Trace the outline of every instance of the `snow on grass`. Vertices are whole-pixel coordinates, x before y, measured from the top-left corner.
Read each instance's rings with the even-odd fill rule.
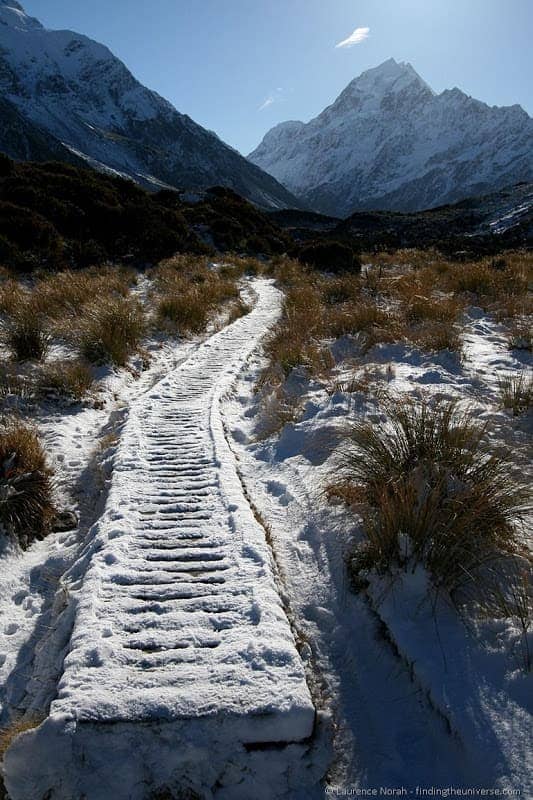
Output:
[[[532,370],[531,353],[510,349],[505,331],[486,310],[468,308],[459,328],[463,344],[461,354],[444,351],[431,355],[406,342],[381,342],[362,352],[360,336],[344,336],[329,343],[335,365],[329,374],[313,376],[304,367],[295,368],[281,384],[282,391],[296,399],[300,412],[265,438],[263,431],[265,410],[264,389],[254,396],[252,388],[265,369],[264,359],[251,362],[225,412],[245,485],[269,527],[292,616],[306,645],[309,680],[315,691],[315,704],[332,712],[337,725],[334,740],[336,759],[329,773],[330,787],[443,786],[519,788],[527,793],[531,703],[524,666],[524,639],[517,618],[466,617],[441,599],[436,606],[428,594],[428,577],[420,566],[413,574],[400,572],[386,579],[370,575],[367,590],[356,592],[350,584],[345,560],[361,537],[359,518],[325,502],[324,490],[338,472],[335,453],[351,419],[383,420],[379,397],[441,397],[473,404],[480,419],[487,421],[493,447],[512,447],[518,480],[526,480],[530,465],[531,412],[515,417],[501,405],[500,379]]]

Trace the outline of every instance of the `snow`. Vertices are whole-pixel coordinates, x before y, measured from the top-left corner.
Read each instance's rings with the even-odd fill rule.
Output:
[[[410,65],[390,59],[381,65],[365,72],[351,82],[333,103],[307,123],[292,121],[275,126],[248,157],[317,210],[338,216],[346,216],[357,208],[379,208],[407,211],[432,207],[533,178],[533,120],[518,106],[500,108],[487,106],[456,89],[435,94]]]
[[[102,397],[117,399],[106,407],[40,417],[39,426],[53,454],[63,497],[76,478],[80,483],[80,532],[54,535],[22,554],[16,550],[2,555],[0,610],[7,621],[0,632],[3,713],[47,714],[40,726],[16,738],[3,764],[11,800],[41,800],[50,789],[53,800],[93,799],[142,800],[156,792],[190,790],[222,800],[316,800],[343,788],[491,787],[526,791],[531,702],[520,658],[520,632],[512,620],[466,622],[445,602],[427,603],[427,576],[421,568],[384,579],[371,574],[367,591],[355,593],[349,583],[344,556],[361,535],[358,518],[324,502],[323,490],[335,468],[335,452],[348,418],[383,419],[376,389],[412,396],[435,394],[469,401],[489,424],[495,445],[512,445],[518,470],[529,475],[531,417],[515,418],[498,406],[498,380],[533,366],[530,353],[509,350],[504,331],[482,308],[468,307],[462,322],[463,360],[453,353],[427,354],[405,344],[377,344],[363,356],[358,337],[346,336],[329,344],[336,366],[329,385],[295,369],[284,387],[303,411],[278,434],[264,438],[261,434],[261,395],[253,391],[264,361],[257,347],[280,312],[280,294],[269,281],[254,280],[247,290],[254,311],[201,342],[152,344],[153,365],[137,379],[112,371],[103,378]],[[107,432],[119,439],[96,457],[93,446]],[[369,392],[353,391],[353,375],[370,379]]]
[[[60,142],[97,169],[126,176],[152,187],[177,187],[193,189],[221,184],[231,186],[258,205],[280,208],[297,202],[289,193],[268,175],[260,171],[217,137],[174,108],[171,103],[137,81],[124,64],[105,46],[83,35],[67,30],[49,30],[27,15],[19,4],[9,0],[0,5],[0,91],[18,110],[23,117],[36,125],[56,143]],[[21,153],[11,151],[13,146],[6,143],[7,150],[19,158]]]
[[[346,385],[332,394],[324,383],[293,372],[284,389],[299,397],[303,411],[296,421],[265,441],[261,436],[261,399],[250,390],[264,364],[259,357],[252,361],[225,407],[226,426],[232,437],[241,476],[262,517],[267,520],[292,619],[308,649],[306,665],[316,704],[333,715],[335,760],[329,770],[327,784],[330,790],[406,787],[407,791],[435,787],[520,789],[525,796],[531,788],[527,768],[530,749],[531,699],[527,687],[530,680],[520,661],[521,633],[513,621],[479,621],[469,624],[448,604],[427,602],[427,576],[419,568],[413,575],[401,572],[388,582],[370,574],[368,591],[356,594],[349,585],[344,556],[361,535],[357,517],[347,515],[339,506],[325,506],[323,492],[335,469],[335,452],[348,418],[383,419],[375,391],[385,388],[393,395],[435,394],[474,403],[481,419],[490,419],[494,445],[510,444],[523,477],[531,472],[530,449],[531,418],[513,420],[509,412],[498,409],[498,380],[533,367],[530,354],[511,351],[499,325],[481,309],[470,308],[463,321],[464,354],[462,362],[451,352],[433,356],[403,345],[376,345],[363,357],[354,336],[332,342],[337,386]],[[351,377],[366,374],[372,379],[368,393],[349,389]]]
[[[0,536],[2,568],[0,575],[0,616],[10,622],[0,627],[0,721],[5,724],[12,713],[34,705],[38,714],[50,701],[47,692],[54,692],[58,668],[52,664],[35,664],[35,650],[47,651],[46,642],[57,597],[62,595],[61,577],[78,558],[89,530],[103,510],[115,446],[132,400],[146,392],[165,374],[187,358],[200,342],[196,339],[173,342],[147,341],[146,346],[151,362],[145,371],[103,369],[98,383],[96,407],[92,403],[68,405],[58,409],[54,404],[35,409],[37,426],[53,470],[57,507],[72,509],[80,518],[77,532],[53,534],[41,542],[35,542],[25,553]],[[69,355],[54,348],[49,356],[61,357]],[[146,280],[140,279],[137,291],[144,291]]]
[[[33,799],[51,790],[55,799],[86,795],[92,798],[144,798],[142,784],[159,788],[179,777],[199,789],[223,780],[231,754],[236,757],[234,784],[250,771],[249,791],[273,760],[255,753],[250,764],[243,746],[276,742],[283,768],[279,778],[272,777],[266,797],[281,796],[299,769],[319,778],[307,761],[305,740],[314,732],[315,712],[292,631],[280,598],[269,544],[244,495],[226,439],[219,406],[245,362],[280,312],[280,294],[268,281],[256,281],[257,302],[252,312],[202,343],[189,358],[131,404],[114,460],[113,474],[105,510],[92,529],[77,561],[61,580],[74,626],[49,716],[36,732],[20,737],[5,759],[6,784],[13,800]],[[31,769],[21,770],[21,760],[31,761]],[[139,764],[138,752],[146,754]]]

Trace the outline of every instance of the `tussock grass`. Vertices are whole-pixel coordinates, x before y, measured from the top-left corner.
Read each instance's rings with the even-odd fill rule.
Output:
[[[521,318],[511,320],[509,327],[509,345],[510,349],[516,349],[528,351],[533,351],[533,325],[530,318]]]
[[[5,754],[15,739],[20,735],[39,726],[45,717],[33,716],[30,717],[20,716],[13,719],[12,721],[0,728],[0,762],[2,761]],[[0,791],[2,787],[0,776]]]
[[[39,314],[31,299],[23,302],[12,312],[6,326],[6,341],[14,359],[18,361],[42,361],[48,352],[50,341],[50,329],[44,317]]]
[[[80,401],[87,394],[93,383],[93,374],[88,364],[79,359],[71,360],[58,361],[46,366],[40,378],[40,392],[46,396],[50,395],[57,396],[70,400]]]
[[[242,299],[238,298],[231,306],[227,321],[229,325],[230,324],[240,318],[250,313],[252,309],[250,305],[245,303]]]
[[[394,365],[390,364],[386,366],[366,367],[361,371],[342,379],[337,378],[331,381],[325,387],[327,392],[330,396],[338,392],[349,395],[359,393],[365,395],[371,394],[377,399],[386,395],[386,391],[382,385],[392,379],[395,375]]]
[[[501,404],[504,408],[512,410],[514,417],[529,410],[532,406],[533,394],[533,373],[524,371],[514,376],[509,375],[500,380],[499,384]]]
[[[204,299],[199,288],[181,293],[176,292],[161,299],[157,308],[157,315],[159,326],[180,334],[197,333],[205,329],[208,323],[210,308],[208,304]]]
[[[12,365],[8,365],[0,364],[0,402],[7,400],[9,398],[15,398],[18,400],[24,400],[29,398],[32,394],[32,387],[28,380],[18,374],[13,370]]]
[[[480,306],[498,314],[504,313],[505,308],[513,317],[519,301],[527,296],[532,278],[533,261],[530,254],[519,252],[507,253],[505,259],[497,261],[488,257],[481,260],[450,266],[442,280],[448,291],[456,295],[466,294]]]
[[[322,295],[325,304],[334,306],[342,303],[353,302],[361,299],[362,287],[361,278],[357,275],[346,274],[329,280],[324,282]]]
[[[331,356],[326,348],[321,346],[320,341],[324,334],[324,316],[319,285],[315,283],[305,283],[301,281],[288,288],[285,299],[282,319],[275,331],[266,341],[265,352],[270,364],[261,377],[260,384],[271,383],[275,385],[283,381],[293,369],[300,366],[304,367],[314,374],[328,369],[331,365]]]
[[[0,429],[0,522],[8,534],[14,535],[24,547],[36,538],[42,538],[49,530],[49,525],[54,512],[52,493],[52,473],[47,463],[44,451],[37,434],[32,428],[17,421],[10,421]]]
[[[154,271],[156,311],[156,326],[162,329],[183,335],[202,332],[226,302],[238,300],[239,292],[237,282],[243,271],[238,267],[234,269],[230,267],[223,272],[209,268],[207,260],[180,256],[163,263]]]
[[[396,319],[392,313],[381,307],[373,300],[366,299],[366,302],[358,301],[341,304],[330,309],[326,319],[328,334],[336,338],[348,334],[366,333],[369,345],[380,341],[387,341],[391,337],[396,326]]]
[[[487,449],[485,427],[476,423],[472,411],[462,411],[456,402],[436,400],[432,403],[402,398],[383,402],[386,421],[379,423],[359,422],[352,427],[339,472],[339,486],[357,486],[366,542],[353,554],[352,571],[371,567],[380,572],[391,572],[396,567],[411,568],[421,563],[432,576],[435,586],[453,595],[466,584],[482,584],[484,567],[522,551],[517,525],[525,511],[529,494],[510,473],[508,461]],[[334,484],[329,490],[330,495],[335,493]]]
[[[462,350],[462,341],[459,329],[457,325],[447,324],[440,322],[431,322],[429,321],[418,326],[407,333],[406,338],[414,343],[422,350],[426,352],[439,352],[445,350],[460,354]]]
[[[36,283],[33,295],[33,301],[36,309],[51,320],[56,321],[70,320],[83,316],[84,309],[98,298],[126,297],[135,280],[135,273],[125,268],[113,267],[88,268],[75,272],[67,270],[45,276]]]
[[[27,300],[28,292],[24,290],[20,282],[8,278],[0,284],[0,313],[9,316],[16,312]]]
[[[130,356],[136,351],[145,332],[146,328],[145,316],[139,304],[131,298],[112,298],[106,297],[96,301],[90,306],[85,309],[84,315],[79,322],[76,333],[77,342],[82,356],[93,364],[110,363],[120,366],[124,366]]]

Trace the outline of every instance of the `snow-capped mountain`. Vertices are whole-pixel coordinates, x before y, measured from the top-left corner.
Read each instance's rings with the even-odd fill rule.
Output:
[[[357,209],[419,210],[457,201],[469,196],[486,193],[517,182],[533,180],[533,120],[520,106],[492,107],[468,96],[456,88],[435,94],[410,65],[390,59],[381,65],[365,72],[351,82],[332,105],[308,123],[292,121],[280,124],[267,133],[260,145],[248,156],[251,161],[271,174],[314,209],[323,213],[344,216]]]
[[[204,129],[157,94],[141,85],[121,62],[105,47],[82,35],[68,31],[46,30],[37,19],[29,17],[17,0],[0,0],[0,98],[3,102],[2,121],[9,115],[10,125],[0,128],[0,148],[13,158],[43,160],[55,153],[60,157],[68,152],[94,166],[127,175],[148,186],[168,185],[185,188],[199,188],[220,184],[228,186],[259,205],[266,207],[283,207],[299,205],[294,197],[274,179],[221,141],[215,134]]]

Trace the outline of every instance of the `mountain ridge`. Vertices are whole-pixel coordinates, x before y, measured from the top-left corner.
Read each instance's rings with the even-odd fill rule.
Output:
[[[492,107],[467,95],[456,87],[436,94],[410,64],[389,59],[382,64],[364,72],[349,83],[332,104],[307,123],[293,120],[274,126],[247,158],[269,172],[318,212],[344,217],[358,209],[414,211],[458,201],[468,196],[486,193],[523,180],[533,180],[533,121],[519,105]]]
[[[0,0],[0,98],[14,107],[28,125],[48,136],[55,149],[66,148],[77,159],[131,178],[148,187],[204,188],[218,184],[226,185],[263,208],[299,206],[299,202],[272,177],[248,161],[213,133],[203,128],[155,92],[143,86],[108,48],[84,35],[65,30],[48,30],[37,20],[28,16],[17,0]],[[27,148],[18,149],[13,139],[7,141],[0,130],[0,147],[12,158],[27,158]],[[29,156],[35,160],[43,160],[36,145]]]

